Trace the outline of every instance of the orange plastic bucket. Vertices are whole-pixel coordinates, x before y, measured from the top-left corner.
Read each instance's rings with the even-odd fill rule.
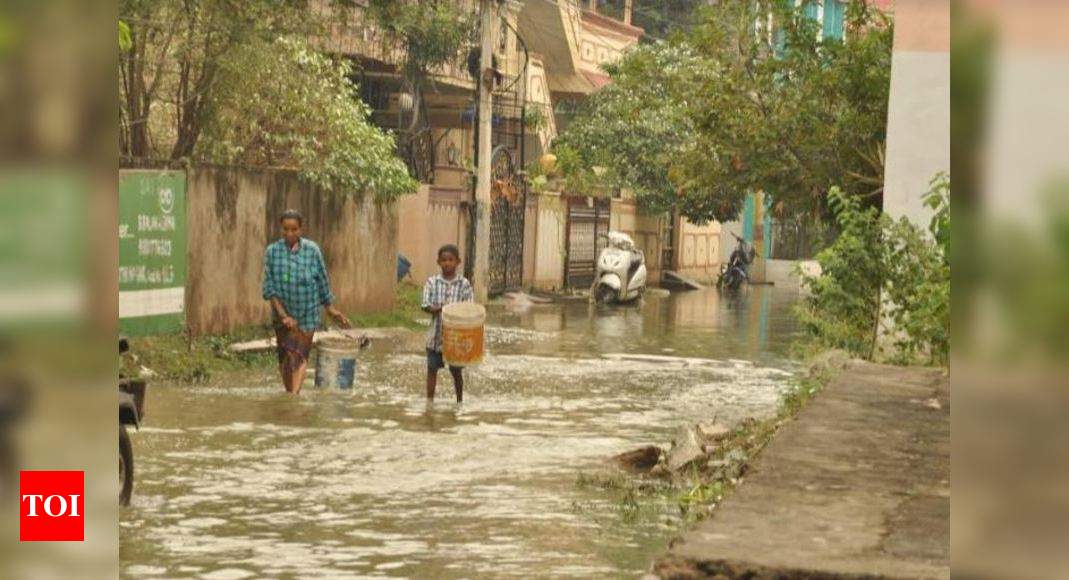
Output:
[[[485,308],[481,305],[468,302],[445,305],[442,311],[442,336],[443,342],[442,349],[444,361],[449,365],[461,367],[479,364],[483,360],[484,352],[484,338]]]

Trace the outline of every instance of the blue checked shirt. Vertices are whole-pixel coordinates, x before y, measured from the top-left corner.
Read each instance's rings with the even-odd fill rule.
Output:
[[[273,297],[279,298],[288,314],[297,320],[299,326],[302,331],[315,330],[320,326],[323,306],[331,304],[334,300],[321,250],[315,242],[301,238],[292,252],[283,238],[271,244],[266,248],[264,260],[263,297],[266,301]],[[272,308],[272,317],[276,319],[277,315]]]
[[[470,302],[474,301],[473,289],[469,281],[458,273],[452,280],[447,280],[439,274],[428,279],[424,287],[422,301],[422,307],[439,306],[460,302]],[[428,333],[427,348],[436,351],[442,351],[442,329],[441,312],[433,315]]]

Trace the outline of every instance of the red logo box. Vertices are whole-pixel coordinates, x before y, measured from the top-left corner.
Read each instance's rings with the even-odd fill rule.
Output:
[[[20,541],[84,541],[84,471],[20,471]]]

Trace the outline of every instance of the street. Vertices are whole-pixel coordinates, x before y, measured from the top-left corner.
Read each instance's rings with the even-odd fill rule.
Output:
[[[354,393],[308,388],[297,398],[281,393],[273,369],[219,379],[206,386],[153,384],[148,426],[133,435],[138,454],[138,485],[133,504],[120,515],[120,551],[124,578],[205,578],[402,576],[407,577],[639,576],[665,547],[679,512],[675,505],[647,505],[627,518],[598,490],[576,485],[579,475],[612,469],[606,459],[642,444],[666,444],[680,425],[712,420],[731,425],[748,417],[763,418],[774,414],[793,367],[787,352],[798,326],[790,312],[796,293],[755,285],[733,299],[711,290],[647,297],[639,307],[596,308],[579,300],[534,307],[519,314],[491,304],[486,363],[469,372],[464,407],[456,408],[448,375],[443,374],[436,403],[429,408],[422,397],[425,358],[419,341],[379,341],[360,361]]]

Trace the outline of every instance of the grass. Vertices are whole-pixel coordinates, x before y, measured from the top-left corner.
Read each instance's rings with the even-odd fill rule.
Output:
[[[422,288],[410,282],[404,281],[397,285],[396,301],[394,309],[385,312],[354,314],[349,315],[355,327],[367,328],[400,327],[415,330],[426,328],[417,321],[426,317],[420,307],[422,296]]]
[[[266,338],[267,327],[258,326],[244,328],[231,334],[200,337],[191,339],[183,333],[131,338],[131,356],[123,357],[123,370],[126,374],[136,376],[141,365],[155,372],[160,379],[197,384],[207,383],[216,375],[253,369],[273,367],[277,362],[273,351],[241,354],[236,354],[228,350],[228,346],[235,342]]]
[[[273,351],[239,354],[229,351],[228,346],[233,343],[274,337],[272,329],[267,324],[244,327],[227,334],[190,338],[183,333],[131,338],[131,356],[123,358],[123,372],[132,376],[137,376],[142,365],[154,371],[159,379],[195,384],[208,383],[213,377],[234,372],[274,368],[278,361]],[[395,309],[386,312],[357,314],[350,317],[355,326],[365,328],[400,327],[414,330],[424,328],[417,320],[424,314],[420,311],[421,288],[411,283],[398,284]]]

